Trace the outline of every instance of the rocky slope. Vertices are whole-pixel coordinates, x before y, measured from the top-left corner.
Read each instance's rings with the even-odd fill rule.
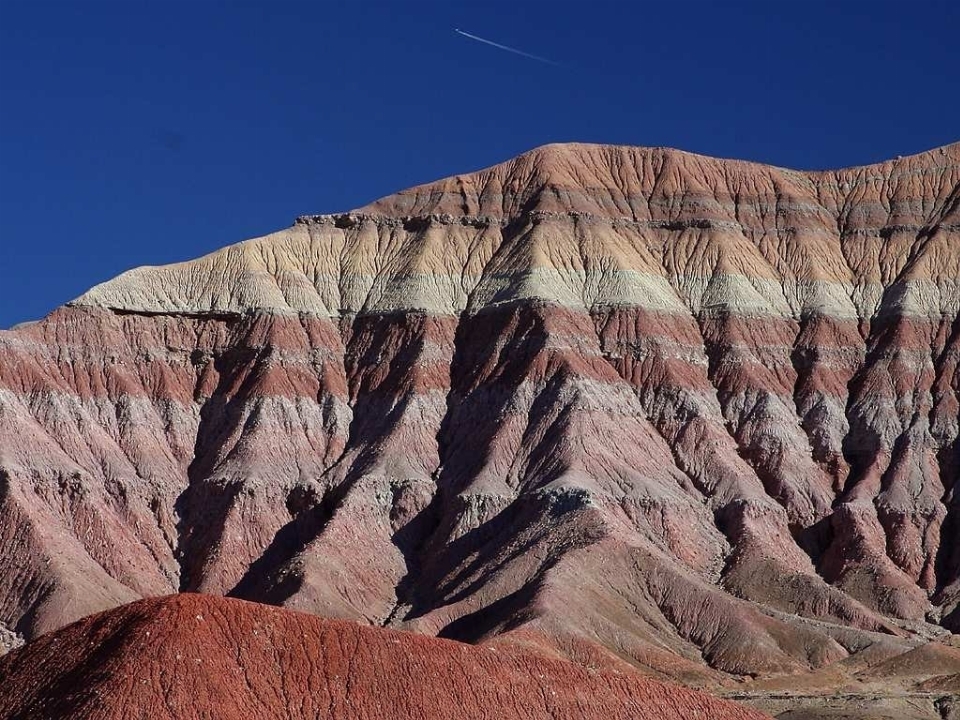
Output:
[[[584,145],[547,145],[496,167],[405,191],[349,214],[301,217],[292,228],[179,265],[135,269],[103,284],[39,322],[0,335],[0,623],[27,639],[87,614],[141,597],[183,590],[222,594],[469,641],[499,636],[584,662],[632,666],[694,684],[721,686],[743,676],[797,676],[865,658],[881,663],[960,628],[960,512],[954,488],[960,467],[960,143],[915,156],[842,171],[806,173],[667,150]]]
[[[490,646],[479,647],[311,616],[240,601],[196,594],[142,601],[80,621],[0,659],[0,717],[181,720],[206,718],[276,720],[440,720],[452,717],[474,720],[520,720],[549,717],[558,720],[687,720],[694,717],[716,720],[763,720],[764,714],[699,692],[646,679],[634,673],[602,672],[512,649]]]

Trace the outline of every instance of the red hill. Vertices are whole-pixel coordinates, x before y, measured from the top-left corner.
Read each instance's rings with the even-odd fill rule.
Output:
[[[693,691],[626,673],[594,672],[578,666],[503,647],[476,646],[326,619],[248,602],[203,595],[182,595],[140,601],[80,621],[0,658],[0,716],[5,717],[188,720],[204,718],[371,719],[512,718],[671,720],[698,718],[741,720],[766,717],[761,713]]]

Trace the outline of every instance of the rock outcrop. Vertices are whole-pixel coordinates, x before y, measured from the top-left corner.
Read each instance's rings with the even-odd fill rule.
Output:
[[[583,145],[550,145],[493,168],[405,191],[348,214],[301,217],[291,228],[184,264],[135,269],[93,289],[39,322],[0,335],[0,622],[27,639],[99,610],[142,597],[186,590],[231,596],[473,642],[498,637],[570,658],[720,687],[736,677],[807,673],[864,654],[892,658],[960,627],[960,509],[954,488],[960,468],[960,143],[882,164],[833,172],[800,172],[667,150]]]
[[[0,717],[42,718],[187,720],[213,718],[224,720],[444,720],[453,717],[469,720],[521,720],[550,717],[559,720],[687,720],[694,717],[716,720],[763,720],[764,714],[702,693],[628,674],[598,671],[520,651],[489,646],[479,647],[316,617],[267,606],[211,596],[185,595],[141,601],[89,618],[40,639],[0,659]]]

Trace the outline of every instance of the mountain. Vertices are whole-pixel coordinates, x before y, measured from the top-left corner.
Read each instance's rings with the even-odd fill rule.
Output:
[[[698,717],[719,720],[763,720],[764,714],[695,691],[650,680],[633,673],[602,672],[496,645],[479,647],[326,619],[257,604],[210,596],[184,595],[140,601],[82,620],[0,659],[0,716],[117,719],[187,720],[216,717],[221,720],[342,718],[352,720],[419,720],[513,718],[518,720],[549,717],[558,720],[685,720]]]
[[[960,626],[960,513],[954,487],[960,468],[960,143],[876,165],[829,172],[801,172],[662,149],[584,145],[549,145],[492,168],[400,192],[351,213],[300,217],[291,228],[181,264],[135,269],[92,289],[39,322],[0,333],[0,628],[28,640],[88,614],[148,596],[187,591],[224,595],[471,642],[497,637],[566,657],[722,689],[749,679],[795,678],[797,686],[863,687],[865,669],[928,647],[938,652]]]

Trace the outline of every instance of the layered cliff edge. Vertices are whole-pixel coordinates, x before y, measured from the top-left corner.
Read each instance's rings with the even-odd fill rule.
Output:
[[[27,639],[104,607],[180,589],[222,594],[470,641],[504,635],[574,659],[633,665],[653,674],[718,688],[740,677],[800,676],[886,660],[938,642],[960,627],[960,515],[953,488],[960,468],[958,390],[960,386],[960,143],[881,164],[832,172],[800,172],[667,150],[586,145],[549,145],[492,168],[404,191],[350,213],[302,217],[289,229],[177,265],[133,270],[94,288],[40,322],[0,334],[0,624]]]

